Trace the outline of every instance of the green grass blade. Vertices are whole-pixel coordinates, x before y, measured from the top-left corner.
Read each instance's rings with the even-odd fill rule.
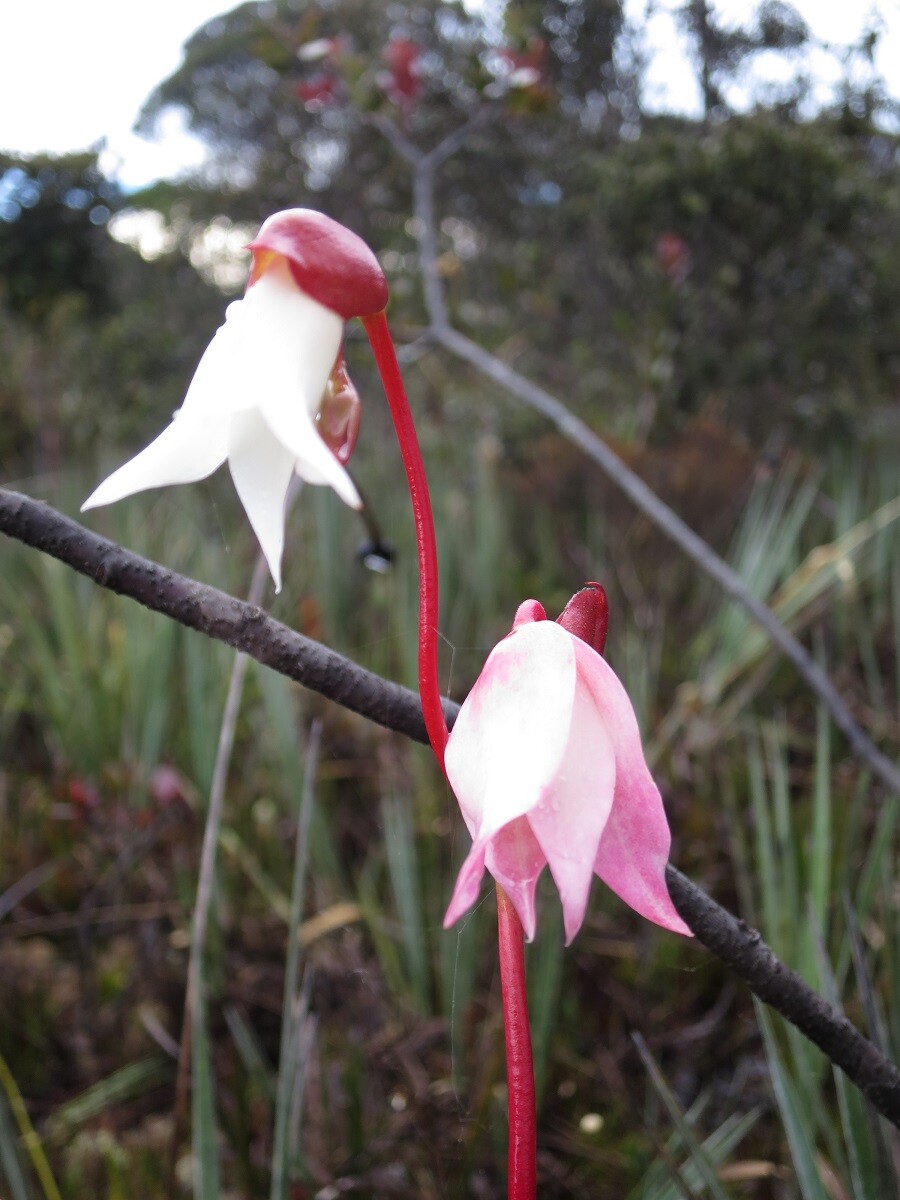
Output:
[[[229,1005],[224,1008],[224,1017],[233,1041],[248,1077],[262,1097],[274,1106],[276,1099],[276,1087],[274,1075],[262,1048],[252,1030],[236,1008]]]
[[[288,931],[286,965],[282,1009],[282,1022],[276,1095],[270,1200],[286,1200],[292,1159],[291,1132],[292,1114],[299,1100],[304,1064],[298,1061],[299,1036],[303,1010],[299,994],[300,964],[300,945],[297,933],[303,914],[305,885],[309,845],[309,831],[314,801],[321,732],[321,725],[317,722],[312,726],[307,749],[305,778],[298,813]]]
[[[112,1106],[139,1095],[145,1090],[154,1086],[171,1074],[173,1069],[170,1060],[158,1056],[151,1056],[120,1068],[56,1110],[47,1126],[48,1136],[53,1137],[68,1135],[76,1128],[95,1118]]]
[[[18,1126],[22,1141],[26,1148],[46,1200],[63,1200],[44,1151],[42,1142],[31,1121],[23,1098],[5,1059],[0,1054],[0,1083],[13,1118]]]
[[[545,905],[541,915],[541,935],[528,949],[528,990],[531,1015],[533,1058],[537,1101],[540,1106],[549,1066],[552,1035],[557,1025],[561,983],[564,964],[564,939],[560,906],[554,903]]]
[[[688,1154],[704,1186],[713,1200],[728,1200],[728,1195],[718,1176],[715,1165],[711,1162],[655,1061],[651,1056],[644,1040],[639,1033],[633,1033],[632,1038],[656,1093],[666,1109]]]
[[[0,1097],[0,1177],[8,1189],[11,1200],[32,1200],[32,1193],[26,1181],[21,1161],[19,1142],[6,1100]]]
[[[397,796],[383,797],[381,809],[384,828],[384,845],[391,888],[399,920],[407,976],[414,1004],[423,1013],[429,1011],[429,970],[425,924],[426,907],[422,893],[413,822],[409,807]]]
[[[817,711],[817,729],[812,824],[809,855],[809,893],[823,939],[828,943],[828,904],[831,888],[832,831],[831,824],[831,728],[828,714],[820,705]]]
[[[785,1130],[799,1187],[804,1200],[830,1200],[816,1165],[813,1134],[807,1116],[784,1064],[777,1044],[773,1022],[764,1006],[754,998],[754,1006],[762,1034],[773,1087]]]

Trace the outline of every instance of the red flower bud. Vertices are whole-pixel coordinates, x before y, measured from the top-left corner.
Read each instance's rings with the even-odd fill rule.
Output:
[[[558,620],[559,624],[570,633],[584,641],[601,655],[605,647],[608,625],[608,603],[604,588],[599,583],[589,582],[571,598]]]

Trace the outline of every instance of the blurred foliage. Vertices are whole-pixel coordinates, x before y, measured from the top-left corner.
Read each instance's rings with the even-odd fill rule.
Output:
[[[2,461],[26,469],[28,447],[38,445],[45,467],[102,440],[106,445],[158,427],[179,402],[184,382],[223,306],[209,282],[219,278],[197,249],[212,228],[240,235],[277,208],[306,204],[335,214],[377,246],[392,284],[394,322],[412,333],[423,319],[411,209],[411,173],[377,128],[388,119],[425,150],[477,113],[480,123],[437,180],[441,263],[454,321],[484,344],[513,354],[519,367],[548,385],[590,421],[623,438],[664,442],[699,413],[714,416],[757,445],[792,442],[813,448],[833,437],[883,436],[900,376],[900,218],[897,139],[877,127],[870,93],[846,96],[842,110],[801,120],[796,99],[742,116],[730,115],[717,92],[714,120],[696,121],[641,115],[640,46],[615,0],[487,6],[481,18],[450,2],[374,6],[359,0],[303,3],[247,3],[207,23],[187,43],[183,65],[149,98],[141,123],[148,132],[165,110],[176,106],[211,150],[207,166],[189,183],[160,183],[128,198],[129,209],[158,214],[166,245],[149,263],[107,237],[102,217],[125,202],[100,175],[92,155],[56,160],[3,160],[0,235],[0,400]],[[719,31],[713,76],[724,78],[755,50],[791,52],[806,36],[789,5],[767,4],[744,30]],[[691,3],[682,14],[695,33],[710,16],[704,3]]]
[[[478,18],[456,3],[246,3],[196,32],[177,71],[148,100],[144,129],[174,105],[211,151],[198,177],[121,197],[89,156],[0,160],[0,454],[5,478],[46,471],[40,490],[71,512],[104,467],[165,424],[234,287],[234,242],[276,208],[304,204],[331,212],[372,241],[392,282],[392,327],[410,341],[423,325],[410,173],[378,128],[387,119],[424,151],[474,116],[480,122],[437,178],[440,264],[454,323],[569,403],[736,568],[827,665],[862,723],[887,743],[896,737],[900,582],[896,534],[896,398],[900,377],[900,159],[871,87],[808,119],[801,86],[741,117],[728,110],[729,83],[759,50],[790,53],[809,36],[788,4],[768,3],[741,29],[719,28],[703,0],[683,5],[707,112],[697,122],[641,112],[641,47],[616,0],[489,3]],[[611,661],[628,685],[673,817],[678,860],[748,919],[875,1036],[897,1048],[896,810],[856,767],[793,676],[751,627],[574,448],[459,364],[429,349],[404,368],[433,485],[442,567],[442,674],[448,693],[462,697],[524,594],[558,611],[581,578],[602,578],[612,597]],[[230,651],[166,627],[16,546],[1,569],[0,838],[7,908],[0,957],[11,983],[0,1004],[0,1040],[67,1194],[190,1194],[190,1166],[157,1043],[179,1033],[190,906]],[[310,835],[309,911],[333,918],[303,950],[315,968],[306,1115],[294,1174],[300,1197],[336,1180],[376,1195],[499,1195],[502,1054],[486,909],[446,937],[439,926],[460,842],[455,806],[424,753],[254,667],[240,721],[207,980],[224,1177],[232,1195],[265,1192],[286,932],[300,724],[325,713],[321,791]],[[797,1166],[836,1181],[827,1194],[870,1200],[857,1178],[887,1179],[886,1134],[808,1048],[766,1026],[766,1054],[792,1147],[785,1146],[748,1000],[703,953],[647,930],[598,887],[583,934],[565,955],[553,937],[554,899],[543,895],[547,935],[531,949],[546,1196],[701,1194],[712,1161],[730,1195],[794,1197]],[[380,385],[351,329],[346,352],[367,407],[354,467],[398,553],[392,572],[373,576],[358,562],[359,520],[322,489],[308,489],[289,520],[291,553],[276,616],[384,674],[411,682],[416,660],[413,531]],[[239,594],[255,549],[225,477],[183,492],[141,497],[96,515],[97,526],[136,550]],[[144,214],[159,237],[123,245],[122,209]],[[0,1168],[12,1182],[18,1144],[0,1102]],[[652,1045],[639,1057],[629,1035],[638,1026]]]
[[[221,313],[221,298],[205,284],[181,253],[170,253],[147,263],[108,235],[108,219],[123,203],[117,188],[101,176],[95,153],[57,157],[0,158],[0,454],[6,478],[28,472],[46,472],[78,458],[93,457],[97,448],[141,437],[159,425],[180,403],[185,382]]]
[[[60,297],[77,296],[92,312],[107,306],[109,298],[103,260],[108,240],[103,228],[120,202],[119,189],[100,172],[94,152],[69,155],[20,158],[0,153],[0,299],[32,324],[40,324]]]

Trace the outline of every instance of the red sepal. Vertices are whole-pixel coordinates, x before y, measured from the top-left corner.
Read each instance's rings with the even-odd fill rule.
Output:
[[[599,583],[589,582],[570,599],[558,620],[559,624],[570,633],[578,637],[602,655],[605,646],[608,626],[608,603],[604,588]]]
[[[385,309],[388,298],[388,286],[379,263],[373,252],[359,236],[324,214],[309,209],[295,208],[276,213],[264,223],[258,235],[249,245],[255,259],[266,254],[277,254],[286,258],[296,284],[312,298],[345,319],[372,315]]]

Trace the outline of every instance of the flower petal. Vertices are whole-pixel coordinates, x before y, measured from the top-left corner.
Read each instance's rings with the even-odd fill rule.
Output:
[[[243,302],[246,310],[239,320],[243,341],[243,360],[251,364],[250,381],[236,371],[273,435],[293,456],[296,473],[310,484],[329,484],[350,507],[361,508],[361,500],[351,478],[317,432],[313,419],[320,406],[341,347],[343,323],[338,316],[297,289],[284,260],[276,260],[249,290]]]
[[[296,410],[287,420],[282,420],[276,429],[268,420],[267,414],[263,414],[279,441],[288,448],[295,457],[294,468],[298,476],[311,485],[329,485],[350,508],[361,509],[363,504],[351,477],[322,439],[311,420],[300,410]]]
[[[535,893],[538,878],[547,861],[530,828],[526,818],[519,817],[488,839],[476,840],[459,872],[452,897],[444,919],[446,929],[473,907],[478,899],[483,874],[486,867],[508,895],[522,923],[527,940],[533,940],[536,924]]]
[[[530,827],[527,818],[520,817],[507,825],[492,837],[486,848],[485,865],[495,879],[508,895],[522,923],[527,941],[533,940],[536,925],[535,894],[538,877],[546,864],[547,860]]]
[[[111,503],[146,489],[198,481],[208,476],[225,461],[227,450],[228,422],[209,418],[197,419],[177,414],[171,424],[148,446],[136,456],[119,468],[95,489],[82,506],[82,511]]]
[[[645,760],[636,718],[625,689],[604,659],[580,639],[574,639],[579,675],[588,685],[612,743],[616,764],[615,791],[612,808],[597,850],[594,869],[603,881],[640,915],[670,930],[691,936],[691,932],[674,908],[665,883],[665,868],[668,860],[671,838],[662,800]]]
[[[473,838],[483,842],[508,823],[533,808],[552,785],[567,744],[575,690],[575,660],[570,636],[553,622],[541,621],[521,626],[494,648],[457,718],[446,749],[445,769]]]
[[[324,305],[346,319],[374,314],[384,309],[388,300],[388,287],[382,270],[372,250],[353,232],[321,213],[309,209],[295,208],[276,213],[266,220],[250,247],[255,257],[266,252],[284,256],[298,285]]]
[[[232,419],[228,453],[229,468],[237,491],[270,569],[278,593],[281,589],[281,565],[284,542],[285,502],[294,466],[293,456],[275,437],[257,412],[236,413]]]
[[[485,843],[475,842],[472,846],[458,874],[453,893],[443,921],[443,928],[448,928],[473,907],[479,896],[481,882],[485,867]]]
[[[516,612],[513,623],[513,632],[524,625],[547,619],[546,611],[540,602],[532,598],[521,603]]]
[[[343,333],[343,322],[337,314],[319,304],[296,287],[283,260],[277,260],[249,290],[243,302],[247,307],[247,336],[253,340],[252,356],[256,403],[264,410],[277,410],[286,404],[293,409],[301,401],[311,418],[318,411],[340,350]]]
[[[561,898],[567,944],[571,943],[582,923],[588,902],[597,851],[612,808],[616,779],[616,768],[613,746],[591,691],[583,679],[577,678],[568,744],[553,785],[539,804],[528,813],[527,819],[548,863]]]
[[[284,259],[276,259],[241,299],[228,305],[225,319],[201,359],[187,392],[182,410],[191,414],[228,414],[248,408],[302,404],[311,415],[317,411],[339,352],[344,326],[338,315],[323,307],[296,286]]]
[[[202,356],[187,391],[179,414],[195,417],[206,416],[226,417],[235,412],[253,408],[257,402],[251,369],[255,353],[252,313],[245,298],[228,304],[224,322],[217,330]]]

